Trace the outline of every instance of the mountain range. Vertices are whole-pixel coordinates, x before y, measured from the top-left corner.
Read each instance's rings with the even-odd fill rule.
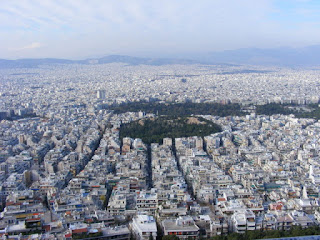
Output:
[[[0,68],[28,68],[37,67],[41,65],[62,64],[100,64],[120,62],[132,65],[156,65],[179,64],[207,64],[211,65],[220,64],[244,64],[257,65],[280,66],[313,66],[320,65],[320,45],[311,46],[300,48],[288,48],[288,47],[264,49],[254,48],[248,48],[233,50],[229,50],[217,52],[211,52],[204,54],[196,54],[190,55],[187,59],[173,58],[147,58],[116,55],[111,55],[99,58],[93,58],[82,60],[72,60],[51,58],[29,59],[22,59],[12,60],[0,59]]]

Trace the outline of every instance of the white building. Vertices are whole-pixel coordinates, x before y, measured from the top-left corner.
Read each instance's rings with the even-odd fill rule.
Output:
[[[98,91],[97,89],[97,98],[100,99],[105,99],[106,97],[106,91],[104,90],[99,89]]]
[[[246,209],[247,210],[239,210],[234,213],[231,218],[231,223],[232,229],[234,232],[243,233],[248,230],[254,230],[258,229],[258,225],[257,227],[256,222],[255,214],[250,210]]]
[[[132,232],[136,238],[138,240],[149,239],[151,235],[154,238],[152,239],[156,239],[157,235],[157,228],[155,220],[153,216],[145,215],[138,215],[132,219],[131,228]]]

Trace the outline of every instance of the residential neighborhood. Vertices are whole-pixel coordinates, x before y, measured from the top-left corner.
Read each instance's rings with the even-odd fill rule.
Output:
[[[265,73],[224,74],[221,65],[211,70],[199,65],[186,67],[182,65],[162,66],[124,66],[120,64],[105,64],[104,68],[96,65],[82,67],[69,65],[51,66],[35,69],[0,70],[1,115],[0,130],[0,239],[158,239],[163,236],[174,235],[181,239],[196,239],[255,230],[288,230],[295,226],[308,227],[320,224],[319,198],[320,182],[320,122],[312,118],[297,118],[293,115],[258,115],[253,111],[247,111],[244,116],[226,116],[200,115],[205,119],[221,126],[222,131],[204,137],[196,136],[173,138],[164,137],[161,143],[146,144],[141,139],[130,136],[120,138],[121,125],[135,121],[157,118],[157,113],[131,112],[116,114],[108,106],[118,103],[133,102],[137,100],[158,101],[167,104],[186,101],[196,102],[233,102],[247,104],[249,98],[251,103],[274,102],[319,103],[316,71],[277,70]],[[253,80],[266,82],[264,87],[255,89],[254,98],[250,91],[245,91],[245,84],[233,91],[229,86],[236,80],[251,85]],[[281,73],[288,82],[282,88],[272,89],[272,83]],[[299,92],[285,91],[285,87],[296,89],[299,84]],[[180,82],[181,74],[188,77],[186,82]],[[290,83],[292,78],[300,78],[301,82]],[[224,87],[228,89],[230,95],[224,94]],[[214,85],[221,86],[217,90]]]

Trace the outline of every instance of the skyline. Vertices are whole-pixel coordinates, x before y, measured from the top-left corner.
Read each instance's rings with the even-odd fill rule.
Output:
[[[181,3],[177,1],[124,1],[119,2],[98,0],[89,2],[69,0],[65,1],[33,1],[29,0],[21,1],[3,1],[0,7],[0,58],[14,59],[21,58],[38,58],[47,57],[77,59],[96,57],[113,54],[132,55],[143,57],[188,57],[195,54],[243,48],[252,48],[299,47],[320,44],[320,33],[318,29],[320,22],[320,3],[312,0],[262,0],[258,2],[251,0],[238,1],[234,0],[212,2],[205,0],[196,3],[188,0]]]

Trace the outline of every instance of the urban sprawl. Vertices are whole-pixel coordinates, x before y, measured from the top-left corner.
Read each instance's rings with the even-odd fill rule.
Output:
[[[181,239],[199,239],[233,232],[242,233],[252,230],[288,230],[294,226],[307,227],[320,224],[319,198],[320,186],[320,121],[313,119],[299,119],[292,115],[256,115],[253,111],[244,116],[233,116],[223,117],[207,115],[201,116],[221,126],[222,131],[205,137],[164,138],[162,144],[154,143],[149,146],[140,139],[128,137],[119,140],[119,132],[122,124],[145,118],[156,117],[156,113],[132,112],[116,114],[107,107],[116,104],[141,101],[171,103],[212,103],[266,104],[271,102],[282,103],[319,103],[320,81],[319,69],[296,69],[252,66],[198,65],[132,66],[119,63],[98,65],[45,65],[33,68],[0,69],[0,168],[0,239],[131,239],[155,239],[161,235],[175,235]]]

